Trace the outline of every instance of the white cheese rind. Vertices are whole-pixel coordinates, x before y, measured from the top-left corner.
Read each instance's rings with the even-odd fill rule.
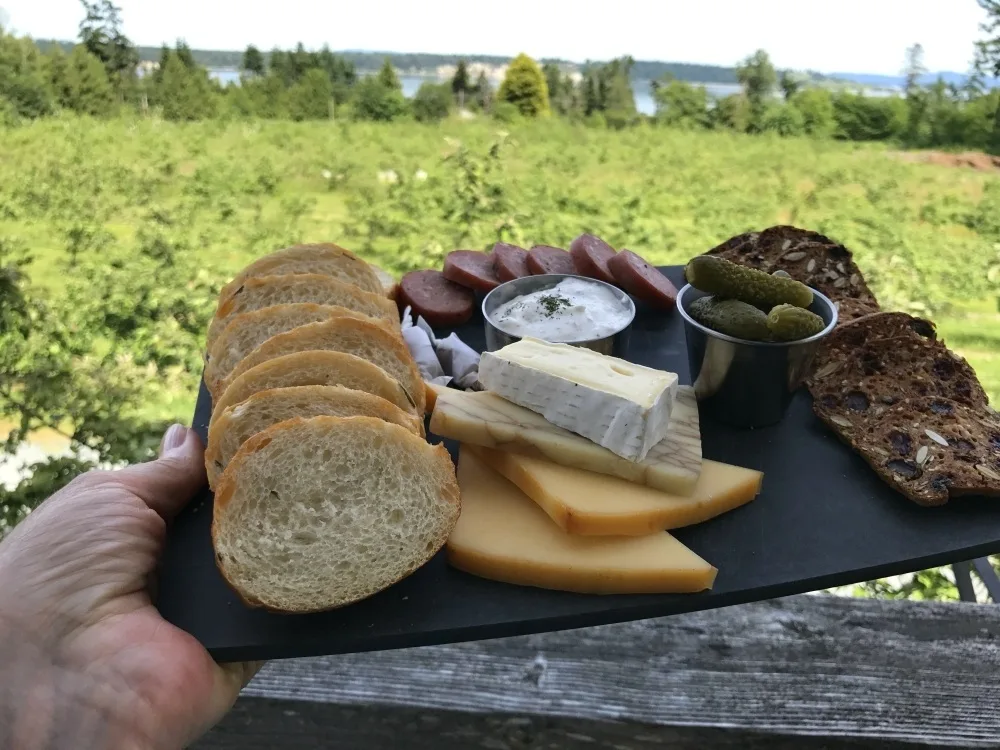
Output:
[[[697,404],[691,386],[680,386],[678,391],[672,419],[666,435],[650,452],[644,460],[637,462],[626,460],[589,440],[550,423],[542,416],[488,392],[466,392],[450,389],[439,389],[430,424],[430,431],[439,436],[466,443],[544,457],[558,464],[619,477],[686,497],[694,491],[702,470],[701,440]]]
[[[484,388],[511,402],[540,414],[553,424],[582,436],[628,460],[639,461],[645,458],[653,446],[661,441],[667,432],[678,386],[677,374],[644,368],[573,347],[523,341],[496,352],[485,352],[480,362],[479,379]],[[534,356],[522,359],[510,351],[526,343]],[[546,361],[546,353],[553,347],[561,360],[558,367]],[[566,360],[573,360],[582,376],[575,378],[565,365]],[[620,362],[618,367],[608,366]]]

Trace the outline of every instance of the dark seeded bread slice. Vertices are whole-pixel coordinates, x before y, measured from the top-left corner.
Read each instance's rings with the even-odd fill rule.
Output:
[[[942,505],[952,498],[964,495],[1000,496],[1000,418],[988,411],[941,398],[911,398],[872,419],[825,409],[817,402],[814,407],[818,415],[844,440],[851,444],[884,481],[919,505]]]
[[[876,377],[877,389],[888,389],[888,393],[878,390],[874,397],[892,396],[898,399],[921,395],[946,397],[978,409],[987,406],[988,397],[967,361],[937,340],[933,325],[927,321],[901,313],[878,313],[855,321],[832,332],[814,360],[812,374],[807,383],[815,399],[832,390],[841,390]]]
[[[846,324],[865,316],[879,312],[881,311],[878,303],[859,298],[846,298],[834,301],[838,311],[838,325]]]
[[[761,270],[768,270],[765,266],[765,260],[757,248],[758,232],[747,232],[733,237],[708,251],[706,254],[721,257],[729,261]]]

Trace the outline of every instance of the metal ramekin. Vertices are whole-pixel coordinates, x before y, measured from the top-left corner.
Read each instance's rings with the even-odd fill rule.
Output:
[[[835,327],[838,317],[837,309],[830,299],[813,288],[813,302],[808,309],[822,317],[826,324],[822,331],[809,338],[790,342],[757,342],[738,339],[715,331],[693,320],[687,310],[693,301],[707,295],[688,284],[677,295],[677,308],[683,319],[691,377],[699,404],[699,412],[723,424],[739,427],[761,427],[775,424],[781,420],[797,388],[801,385],[820,343]]]
[[[499,307],[517,297],[537,291],[554,287],[561,281],[568,278],[577,278],[590,283],[601,285],[611,290],[630,312],[628,323],[619,330],[605,337],[583,341],[559,342],[591,349],[600,353],[622,358],[627,354],[629,336],[636,312],[634,303],[627,294],[613,285],[591,278],[570,274],[542,274],[519,278],[501,284],[487,294],[483,299],[482,308],[485,329],[486,351],[495,351],[521,339],[505,331],[494,323],[492,315]]]

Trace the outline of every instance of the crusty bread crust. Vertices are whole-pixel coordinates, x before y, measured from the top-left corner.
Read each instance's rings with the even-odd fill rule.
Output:
[[[252,277],[296,273],[325,273],[349,282],[370,293],[381,294],[382,285],[375,271],[363,260],[350,251],[332,243],[298,244],[258,258],[243,269],[221,292],[220,298],[226,298],[247,279]]]
[[[275,305],[297,303],[309,303],[346,308],[375,319],[385,320],[391,326],[398,328],[400,324],[398,310],[394,304],[383,296],[365,291],[352,284],[327,275],[310,273],[274,276],[261,276],[248,278],[227,296],[221,296],[207,334],[206,347],[209,350],[231,319],[237,315]]]
[[[272,425],[296,416],[307,417],[324,415],[337,416],[371,416],[402,426],[419,436],[424,437],[424,421],[401,409],[385,399],[366,392],[337,385],[306,385],[270,389],[256,393],[243,401],[226,408],[210,423],[205,454],[205,464],[210,488],[214,487],[218,478],[245,440]],[[252,428],[256,431],[246,435],[247,428]]]
[[[273,336],[262,343],[239,363],[221,383],[222,390],[245,372],[264,361],[297,351],[318,350],[344,351],[366,359],[381,367],[399,382],[411,397],[419,412],[424,411],[426,398],[424,382],[409,350],[401,336],[377,321],[339,316],[321,322],[303,325]]]
[[[234,457],[218,482],[212,526],[212,538],[218,568],[229,586],[250,606],[262,607],[277,612],[308,613],[338,608],[373,595],[411,574],[434,556],[444,545],[458,519],[461,500],[454,466],[447,451],[442,445],[432,446],[403,427],[370,417],[340,417],[319,416],[308,419],[294,418],[274,425],[246,441]],[[428,472],[424,477],[434,496],[439,520],[420,542],[419,549],[413,547],[413,558],[402,561],[389,580],[382,580],[377,585],[370,582],[356,582],[355,593],[344,601],[324,600],[295,606],[294,610],[265,600],[267,596],[249,589],[246,581],[241,578],[221,541],[229,510],[235,500],[244,467],[273,442],[294,437],[293,443],[300,446],[311,440],[326,440],[330,449],[350,445],[359,435],[378,435],[378,461],[385,462],[385,472],[399,471],[393,456],[407,454]],[[287,496],[272,501],[276,503],[295,503],[297,498]],[[371,497],[370,502],[377,505],[385,498]],[[329,592],[318,590],[316,597],[329,596]]]
[[[286,355],[263,362],[234,379],[213,406],[212,422],[227,408],[247,399],[255,393],[274,388],[307,385],[341,385],[382,397],[408,413],[417,414],[416,407],[400,384],[380,367],[364,359],[351,354],[329,351],[304,351]]]

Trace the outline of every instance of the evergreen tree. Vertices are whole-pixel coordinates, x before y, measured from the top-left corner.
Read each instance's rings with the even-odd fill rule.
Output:
[[[777,82],[777,74],[767,53],[763,50],[759,50],[741,63],[737,68],[737,78],[744,89],[744,93],[750,107],[750,129],[758,130],[762,129],[764,116],[771,96]]]
[[[164,43],[161,47],[158,63],[153,75],[153,81],[155,87],[162,83],[163,72],[172,54],[172,50]]]
[[[115,96],[104,67],[99,60],[90,53],[84,45],[77,45],[68,57],[65,76],[65,98],[62,105],[79,113],[95,116],[105,116],[111,113],[114,107]]]
[[[115,83],[120,95],[124,94],[126,87],[134,81],[136,70],[139,60],[138,52],[122,31],[121,10],[110,0],[81,0],[86,15],[80,25],[79,36],[81,42],[104,66],[110,79]]]
[[[984,39],[977,42],[974,63],[976,70],[984,76],[1000,76],[1000,0],[978,0],[979,5],[986,14],[986,19],[980,26],[980,30],[988,36]],[[1000,153],[1000,98],[995,96],[991,99],[997,103],[994,109],[992,132],[989,138],[989,150],[993,153]]]
[[[286,88],[294,82],[294,74],[293,65],[289,54],[277,48],[272,50],[270,57],[270,74],[276,76]]]
[[[465,103],[465,98],[470,88],[470,83],[469,74],[466,63],[464,59],[459,59],[456,70],[451,82],[451,89],[460,107],[464,107]]]
[[[389,58],[386,57],[377,75],[377,80],[379,84],[389,90],[402,91],[402,85]]]
[[[333,89],[331,81],[325,71],[320,68],[313,68],[304,72],[301,80],[290,89],[288,96],[288,109],[290,117],[294,120],[316,120],[329,119],[331,105],[333,98]]]
[[[47,54],[45,63],[47,72],[47,78],[56,104],[61,107],[68,108],[71,95],[68,82],[68,58],[60,45],[54,45]]]
[[[242,71],[246,74],[260,77],[265,75],[266,71],[266,67],[264,57],[260,50],[253,45],[249,45],[246,49],[243,56],[241,66]]]
[[[189,69],[177,54],[171,54],[163,71],[162,81],[158,93],[158,98],[161,104],[164,118],[170,120],[196,120],[211,117],[216,111],[215,92],[208,78],[207,72],[202,68]]]
[[[197,66],[190,48],[186,41],[181,39],[176,42],[175,49],[177,58],[190,70],[194,70]]]
[[[307,71],[316,66],[313,56],[305,49],[303,44],[299,42],[294,51],[288,54],[288,65],[290,73],[290,83],[296,83],[300,81]]]
[[[907,114],[907,124],[904,136],[905,141],[912,146],[919,146],[925,142],[928,135],[926,131],[928,124],[926,118],[929,105],[929,95],[921,86],[919,80],[926,71],[923,61],[923,50],[922,45],[916,44],[906,50],[906,62],[904,67]]]
[[[545,78],[536,62],[522,52],[511,62],[498,92],[498,100],[512,104],[524,116],[532,117],[550,114],[549,94]]]

